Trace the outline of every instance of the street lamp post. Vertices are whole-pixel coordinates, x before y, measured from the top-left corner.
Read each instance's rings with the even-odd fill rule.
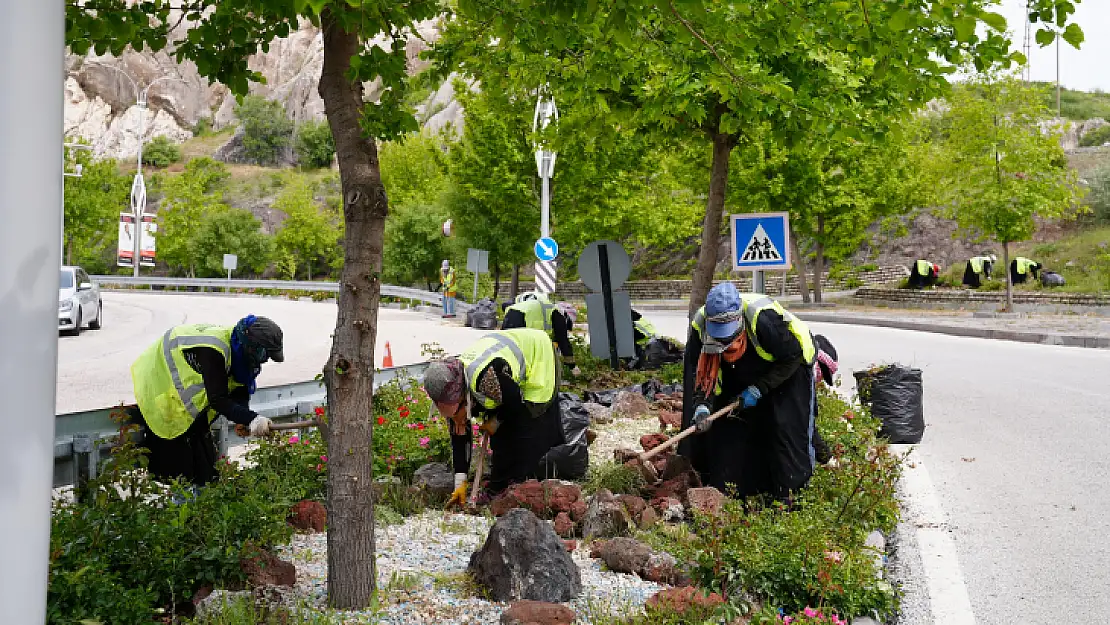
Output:
[[[541,238],[550,237],[550,183],[557,154],[541,144],[537,146],[535,156],[539,175],[541,179]],[[535,109],[533,124],[533,132],[538,133],[545,129],[553,122],[558,122],[558,111],[553,98],[546,96],[546,88],[541,93]],[[537,290],[544,293],[550,293],[555,291],[556,260],[542,261],[536,262]]]
[[[166,76],[155,79],[140,90],[135,80],[128,74],[118,67],[96,63],[96,65],[114,70],[127,79],[131,85],[137,97],[137,105],[139,109],[139,124],[137,158],[137,168],[130,194],[130,205],[133,221],[133,243],[132,258],[133,276],[138,278],[141,261],[141,253],[142,227],[146,204],[146,189],[143,174],[143,147],[145,140],[146,113],[148,102],[148,93],[153,86],[162,81],[185,81],[176,77]]]

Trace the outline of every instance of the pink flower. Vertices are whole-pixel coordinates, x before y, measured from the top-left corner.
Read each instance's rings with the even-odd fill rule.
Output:
[[[319,472],[322,471],[323,465],[321,464],[317,464],[316,466],[316,470]]]
[[[843,559],[843,554],[839,551],[825,551],[824,554],[825,559],[831,562],[837,563],[841,563]]]
[[[422,447],[427,447],[430,441],[430,437],[421,437],[419,440],[419,445]]]
[[[326,463],[328,460],[328,459],[327,455],[321,455],[320,458],[322,462]]]
[[[791,625],[794,621],[794,617],[790,616],[786,616],[783,620],[784,625]]]
[[[294,444],[298,443],[300,440],[299,436],[293,435],[289,440],[289,444]]]
[[[816,610],[812,608],[807,606],[803,612],[805,616],[811,618],[815,618],[818,614]]]

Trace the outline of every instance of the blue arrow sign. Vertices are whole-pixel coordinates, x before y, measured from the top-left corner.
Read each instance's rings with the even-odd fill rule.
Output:
[[[758,270],[783,270],[791,268],[788,213],[761,213],[730,216],[732,228],[733,270],[753,271]]]
[[[535,242],[534,249],[536,257],[542,261],[553,261],[558,255],[558,245],[555,240],[549,237],[544,237],[539,239]]]

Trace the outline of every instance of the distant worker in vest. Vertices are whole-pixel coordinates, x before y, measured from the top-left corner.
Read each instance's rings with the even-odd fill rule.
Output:
[[[462,504],[466,499],[469,472],[474,444],[472,419],[483,419],[478,430],[489,436],[491,453],[489,494],[496,494],[511,484],[554,476],[556,468],[545,464],[545,455],[552,448],[565,443],[557,391],[560,370],[553,343],[543,331],[529,328],[518,328],[493,332],[475,342],[457,357],[436,361],[429,365],[424,375],[424,389],[447,422],[451,438],[455,489],[449,502]],[[573,479],[583,476],[560,474],[561,478]]]
[[[1038,274],[1044,266],[1040,263],[1024,257],[1017,257],[1011,261],[1009,271],[1010,269],[1011,279],[1013,284],[1024,284],[1030,276],[1036,281],[1038,278]]]
[[[940,272],[940,266],[923,259],[916,261],[911,268],[911,272],[908,281],[909,287],[918,289],[936,285]]]
[[[971,258],[967,263],[963,277],[962,284],[970,288],[977,289],[981,287],[984,280],[990,280],[992,276],[993,264],[997,261],[997,257],[993,254],[985,253],[981,255]]]
[[[250,396],[255,392],[255,379],[266,361],[284,362],[283,337],[281,328],[269,318],[249,315],[231,327],[206,324],[182,325],[171,328],[133,363],[131,372],[138,409],[136,416],[145,430],[143,444],[149,451],[149,471],[157,478],[168,480],[180,477],[200,487],[218,478],[216,466],[218,454],[209,424],[220,414],[235,424],[248,428],[251,436],[264,436],[270,432],[271,420],[249,409]]]
[[[770,297],[760,294],[739,294],[732,282],[724,282],[711,289],[706,303],[692,319],[684,360],[683,427],[695,426],[700,435],[687,438],[679,445],[679,453],[689,458],[705,483],[743,497],[768,495],[779,501],[790,502],[793,493],[807,484],[813,473],[815,454],[812,439],[816,403],[814,379],[815,342],[807,326]],[[710,422],[708,416],[738,400],[740,405],[729,414]]]
[[[569,339],[569,333],[578,314],[572,305],[563,306],[550,303],[547,298],[538,296],[525,299],[507,308],[502,325],[502,330],[526,327],[544,331],[558,347],[564,364],[571,368],[572,375],[580,376],[582,372],[576,364],[572,346]]]
[[[457,287],[455,270],[450,265],[450,261],[445,259],[442,262],[440,273],[440,283],[437,290],[442,290],[443,294],[442,301],[444,318],[454,318],[457,292]]]

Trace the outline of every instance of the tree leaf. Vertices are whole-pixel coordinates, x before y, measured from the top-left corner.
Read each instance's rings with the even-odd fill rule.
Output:
[[[1085,39],[1084,32],[1078,24],[1074,23],[1068,25],[1062,34],[1064,40],[1078,50]]]
[[[1007,21],[1002,15],[992,12],[984,12],[980,17],[981,20],[993,29],[1000,32],[1005,32],[1007,28]]]
[[[1048,46],[1054,42],[1057,34],[1053,31],[1048,29],[1039,29],[1035,36],[1036,42],[1042,47]]]

